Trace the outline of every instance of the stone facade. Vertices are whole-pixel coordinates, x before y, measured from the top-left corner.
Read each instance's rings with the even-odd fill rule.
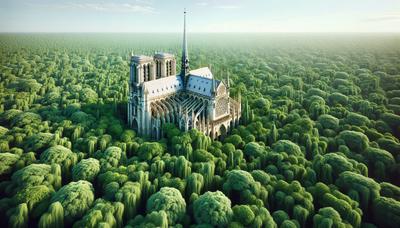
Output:
[[[189,70],[189,61],[187,49],[186,34],[186,11],[185,14],[182,59],[182,65],[180,74],[176,74],[176,60],[174,55],[166,53],[156,53],[153,57],[140,55],[140,56],[131,55],[130,68],[130,90],[128,100],[128,123],[138,134],[150,136],[155,139],[163,138],[162,126],[166,123],[173,123],[181,129],[186,131],[195,128],[214,139],[227,133],[233,127],[238,125],[241,114],[241,105],[240,100],[236,101],[229,96],[229,76],[226,83],[215,79],[210,69],[206,67],[194,70]]]

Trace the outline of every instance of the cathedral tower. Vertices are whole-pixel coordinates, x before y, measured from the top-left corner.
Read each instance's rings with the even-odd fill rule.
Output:
[[[162,78],[174,75],[176,75],[176,61],[174,55],[166,53],[163,53],[159,52],[154,55],[154,60],[156,67],[155,73],[156,79]]]
[[[130,126],[136,131],[140,132],[144,132],[148,131],[148,121],[150,121],[150,116],[148,115],[149,105],[147,101],[147,94],[148,92],[144,90],[144,83],[150,81],[155,80],[155,65],[152,57],[141,55],[139,56],[131,56],[130,67],[130,94],[128,100],[128,121]]]

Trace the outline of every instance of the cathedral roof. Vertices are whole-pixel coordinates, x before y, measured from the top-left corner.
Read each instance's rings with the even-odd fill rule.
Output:
[[[175,93],[183,89],[182,77],[179,75],[155,79],[157,80],[147,81],[143,83],[143,88],[147,93],[148,98],[163,96]],[[212,96],[213,75],[212,74],[208,67],[205,67],[190,71],[190,73],[186,87],[186,90],[195,93],[205,96],[210,97]],[[220,80],[215,80],[215,89],[219,86],[221,82]]]
[[[212,85],[213,75],[211,71],[208,67],[202,67],[204,68],[194,69],[196,70],[191,70],[186,88],[189,91],[210,97],[212,96]],[[215,80],[215,87],[217,88],[220,82],[219,80]]]
[[[192,92],[200,94],[206,96],[211,97],[212,95],[212,83],[213,79],[211,78],[204,77],[195,75],[190,75],[188,81],[188,83],[186,87],[187,90]],[[217,88],[220,82],[219,80],[215,80],[215,88]]]
[[[179,75],[175,76],[171,76],[158,79],[157,80],[147,81],[143,83],[144,89],[148,91],[148,98],[156,97],[160,96],[164,96],[166,95],[175,93],[182,89],[182,85],[183,85],[181,77]]]
[[[211,79],[213,78],[213,75],[211,71],[208,67],[202,67],[204,68],[195,69],[197,70],[192,70],[190,71],[190,75],[199,76],[199,77],[203,77]]]

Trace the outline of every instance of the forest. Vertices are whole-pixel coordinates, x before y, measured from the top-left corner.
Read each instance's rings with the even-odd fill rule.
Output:
[[[218,140],[213,140],[194,129],[184,133],[172,124],[163,126],[163,139],[156,141],[139,135],[127,126],[127,98],[129,90],[129,56],[131,52],[150,55],[156,51],[171,52],[179,61],[181,53],[181,34],[0,34],[0,227],[101,227],[105,228],[138,227],[249,227],[296,228],[400,227],[400,35],[387,34],[189,34],[189,56],[191,69],[210,65],[217,79],[224,79],[230,74],[231,96],[242,99],[242,116],[240,125]]]

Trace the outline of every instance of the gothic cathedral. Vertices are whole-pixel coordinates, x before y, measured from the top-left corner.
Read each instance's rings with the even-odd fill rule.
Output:
[[[176,60],[174,55],[166,53],[156,53],[153,57],[140,55],[138,56],[131,56],[130,65],[130,73],[128,105],[128,123],[138,134],[150,136],[155,139],[160,139],[163,135],[162,129],[164,123],[172,123],[178,126],[182,130],[186,131],[195,128],[214,139],[224,135],[233,127],[238,125],[241,114],[241,105],[240,100],[235,100],[229,96],[229,75],[226,82],[215,79],[209,68],[205,67],[190,71],[187,45],[186,28],[186,12],[184,12],[184,23],[183,44],[181,68],[181,72],[176,75]]]

